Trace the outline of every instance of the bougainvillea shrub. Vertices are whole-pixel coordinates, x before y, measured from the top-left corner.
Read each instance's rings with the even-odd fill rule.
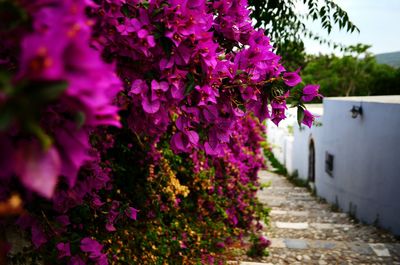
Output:
[[[293,104],[299,108],[299,121],[311,127],[313,116],[304,109],[303,102],[319,95],[317,86],[296,91],[288,89],[302,82],[297,72],[286,72],[268,39],[261,30],[255,30],[252,26],[246,1],[168,1],[108,0],[100,1],[56,0],[16,1],[2,0],[0,4],[0,190],[0,200],[5,201],[16,196],[24,202],[23,210],[13,219],[31,238],[32,246],[11,259],[15,263],[36,262],[47,264],[204,264],[224,263],[222,252],[236,241],[260,228],[260,217],[265,214],[255,196],[259,187],[257,172],[264,165],[260,147],[263,129],[261,122],[269,117],[276,125],[285,118],[286,102],[291,93]],[[255,236],[256,252],[262,253],[268,242],[265,238]]]

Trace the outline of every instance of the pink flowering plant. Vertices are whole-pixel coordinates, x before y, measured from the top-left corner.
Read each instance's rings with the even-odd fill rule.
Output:
[[[48,264],[219,264],[224,262],[223,251],[249,233],[255,233],[261,228],[260,221],[267,214],[255,197],[259,186],[257,173],[264,163],[260,147],[264,129],[261,123],[268,118],[278,125],[285,117],[286,101],[290,98],[299,111],[299,122],[311,126],[314,117],[303,105],[318,96],[318,86],[308,84],[301,91],[299,71],[287,72],[263,32],[252,27],[246,1],[162,0],[140,1],[107,0],[25,1],[0,1],[0,166],[0,200],[6,200],[15,193],[24,201],[24,211],[16,219],[16,223],[30,235],[32,243],[30,250],[12,257],[13,262],[41,260]],[[261,242],[256,251],[269,245]]]
[[[13,182],[12,176],[16,176],[25,189],[49,199],[54,196],[57,184],[61,177],[72,188],[76,183],[78,171],[85,162],[92,160],[89,154],[90,147],[89,140],[90,130],[100,125],[110,125],[119,126],[118,109],[113,103],[114,98],[123,86],[114,71],[114,67],[104,62],[99,52],[90,47],[91,33],[90,21],[84,14],[85,6],[69,1],[53,5],[42,3],[43,1],[26,1],[19,3],[6,2],[2,4],[18,10],[26,16],[30,16],[31,21],[20,20],[20,24],[7,27],[0,32],[2,40],[0,51],[1,56],[0,65],[2,72],[0,92],[1,126],[0,137],[1,147],[1,182]],[[8,11],[2,8],[2,13]]]

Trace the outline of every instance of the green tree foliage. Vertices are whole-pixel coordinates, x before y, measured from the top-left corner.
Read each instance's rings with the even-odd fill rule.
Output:
[[[304,44],[303,42],[304,38],[309,38],[319,42],[343,50],[347,48],[339,43],[334,43],[309,30],[306,25],[306,21],[312,20],[318,22],[327,33],[330,33],[335,25],[341,30],[345,30],[352,33],[359,30],[351,21],[346,11],[331,0],[248,0],[249,4],[252,10],[251,16],[256,22],[255,26],[263,28],[267,36],[271,38],[279,54],[286,58],[288,69],[304,65],[305,61]],[[306,6],[306,14],[300,14],[297,10],[300,5]]]
[[[387,95],[400,94],[400,69],[396,69],[388,65],[378,64],[375,58],[367,49],[371,46],[359,44],[355,46],[350,46],[346,55],[342,57],[338,57],[334,55],[329,55],[309,56],[307,65],[302,72],[302,76],[305,83],[316,83],[321,85],[320,92],[325,96],[355,96],[378,95]]]

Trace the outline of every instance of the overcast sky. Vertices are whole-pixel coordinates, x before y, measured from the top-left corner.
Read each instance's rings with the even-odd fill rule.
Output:
[[[400,0],[336,0],[334,1],[346,11],[347,11],[350,18],[360,29],[360,33],[349,34],[335,30],[330,34],[329,38],[337,42],[345,44],[355,44],[360,43],[372,45],[370,51],[376,54],[396,51],[400,51]],[[306,51],[313,54],[324,53],[331,53],[334,51],[326,46],[310,40],[305,40],[306,47]],[[314,32],[324,33],[318,25],[310,25]]]

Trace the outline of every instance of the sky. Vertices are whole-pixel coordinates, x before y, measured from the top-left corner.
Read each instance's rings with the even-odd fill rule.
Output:
[[[311,30],[336,42],[350,45],[359,43],[372,45],[369,51],[375,54],[397,51],[400,51],[400,0],[333,0],[347,12],[351,21],[360,29],[360,33],[356,32],[352,34],[347,33],[343,31],[335,30],[328,36],[316,22],[309,25]],[[306,52],[312,54],[322,53],[327,54],[333,53],[340,54],[339,50],[335,52],[330,48],[326,45],[321,45],[317,42],[310,40],[305,40]]]

